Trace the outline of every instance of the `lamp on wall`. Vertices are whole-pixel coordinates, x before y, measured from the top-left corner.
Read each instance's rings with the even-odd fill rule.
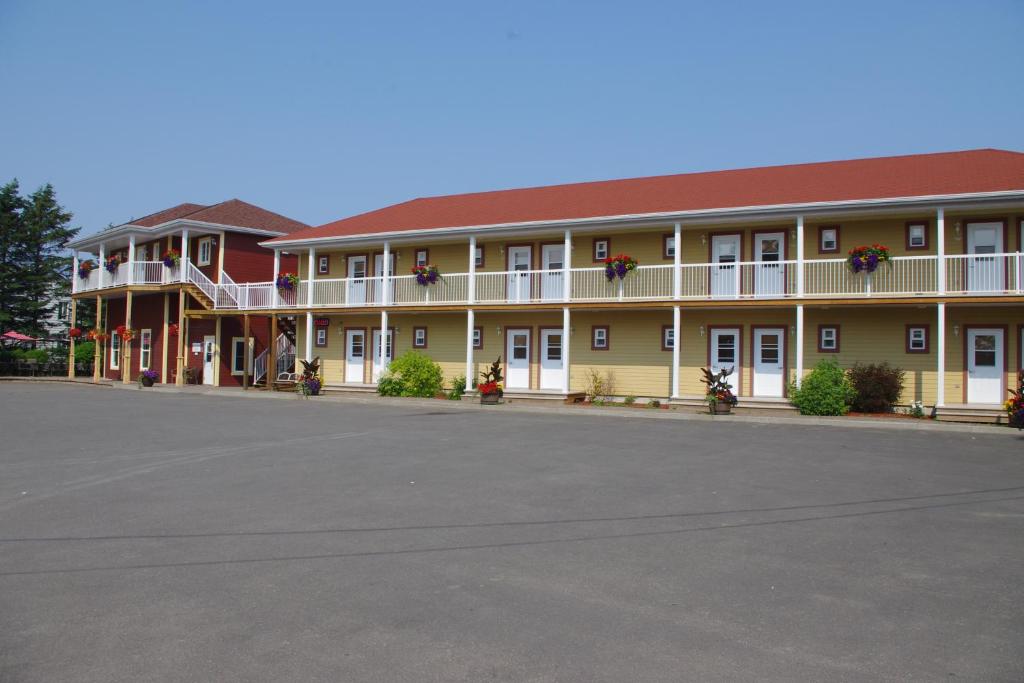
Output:
[[[699,333],[701,337],[705,337],[705,326],[700,324],[699,329]]]
[[[706,233],[702,233],[700,237],[702,246],[706,246],[707,244],[707,235]]]
[[[961,222],[957,220],[954,224],[954,236],[957,241],[961,241]]]
[[[496,329],[498,336],[500,336],[502,332],[502,328],[499,324],[496,328]]]
[[[960,325],[953,325],[953,330],[954,336],[959,336],[960,329]]]

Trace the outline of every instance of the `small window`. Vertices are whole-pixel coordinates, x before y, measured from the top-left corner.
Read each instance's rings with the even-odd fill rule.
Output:
[[[562,337],[561,332],[557,334],[550,334],[547,339],[546,358],[547,360],[560,361],[562,358]]]
[[[413,327],[413,348],[427,348],[427,327]]]
[[[663,236],[663,257],[666,259],[674,259],[676,250],[675,239],[674,234],[667,234]]]
[[[475,261],[475,267],[479,268],[483,267],[485,263],[484,250],[484,246],[476,246],[474,255]]]
[[[929,349],[928,330],[928,326],[907,326],[907,342],[906,349],[907,353],[928,353]]]
[[[674,327],[670,325],[665,325],[662,329],[662,350],[669,351],[674,349],[675,342]]]
[[[594,326],[592,329],[592,350],[609,350],[609,330],[608,326]]]
[[[330,261],[329,256],[323,255],[325,256],[318,256],[317,265],[317,272],[322,275],[329,274],[330,270]]]
[[[428,265],[429,261],[429,251],[426,249],[417,249],[415,252],[415,266],[423,266]]]
[[[198,244],[197,265],[202,266],[207,266],[211,264],[212,244],[212,239],[208,237],[199,240]]]
[[[323,327],[319,327],[314,331],[316,332],[315,339],[315,346],[320,347],[324,347],[328,346],[328,329]]]
[[[483,327],[474,327],[473,334],[473,349],[483,349]]]
[[[136,253],[135,260],[139,262],[143,262],[147,261],[148,252],[146,244],[142,246],[136,248]]]
[[[928,249],[928,224],[924,222],[911,222],[906,224],[906,249]]]
[[[121,340],[118,334],[115,333],[110,336],[110,369],[115,370],[119,369],[121,345]]]
[[[152,333],[151,329],[144,329],[140,331],[140,370],[144,370],[149,369],[151,361],[152,339]]]
[[[821,226],[819,229],[819,253],[835,253],[839,251],[839,226]]]
[[[599,262],[609,257],[610,253],[610,240],[606,238],[602,238],[593,240],[593,262]]]
[[[512,356],[514,360],[525,360],[528,358],[529,338],[527,334],[518,333],[513,335],[512,348]]]
[[[243,375],[245,371],[245,356],[246,346],[244,337],[233,337],[231,347],[232,351],[231,358],[231,375]]]
[[[818,351],[822,353],[839,353],[839,327],[834,325],[823,325],[819,326],[818,343]]]

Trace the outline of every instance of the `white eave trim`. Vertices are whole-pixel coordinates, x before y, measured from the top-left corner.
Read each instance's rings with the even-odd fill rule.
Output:
[[[251,234],[273,238],[287,234],[283,232],[185,219],[175,219],[150,228],[131,224],[125,224],[70,242],[67,246],[71,249],[83,249],[133,234],[137,236],[151,239],[162,237],[186,228],[200,233],[205,232],[215,233],[228,232]]]
[[[537,221],[490,224],[437,228],[428,228],[287,240],[259,243],[265,247],[279,249],[298,246],[315,246],[333,243],[344,244],[406,238],[422,239],[426,236],[453,236],[467,233],[550,229],[578,226],[599,227],[627,223],[698,220],[709,221],[733,218],[777,217],[781,214],[813,216],[859,209],[864,210],[942,205],[946,206],[974,202],[989,202],[999,200],[1024,200],[1024,189],[993,192],[917,196],[907,197],[836,201],[720,208],[673,212],[661,212]]]

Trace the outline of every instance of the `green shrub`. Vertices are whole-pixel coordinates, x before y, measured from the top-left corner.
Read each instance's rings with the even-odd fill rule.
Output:
[[[847,373],[856,393],[852,406],[854,411],[873,413],[892,411],[894,405],[898,402],[903,389],[905,373],[902,369],[890,366],[887,362],[876,364],[856,364]]]
[[[392,361],[386,374],[382,376],[378,382],[378,393],[387,396],[423,397],[432,398],[442,391],[443,374],[439,365],[423,354],[413,351],[408,351]]]
[[[75,349],[75,363],[86,363],[90,362],[94,359],[95,347],[95,341],[76,342]]]
[[[624,399],[625,406],[626,405],[634,405],[637,399],[635,395],[627,395]]]
[[[848,412],[855,395],[855,391],[846,374],[834,360],[826,360],[818,363],[812,371],[803,379],[800,389],[793,385],[789,386],[791,401],[799,410],[801,414],[825,416],[834,415],[843,415]]]
[[[454,378],[452,382],[452,389],[448,394],[448,400],[460,400],[466,391],[466,376],[460,375]]]

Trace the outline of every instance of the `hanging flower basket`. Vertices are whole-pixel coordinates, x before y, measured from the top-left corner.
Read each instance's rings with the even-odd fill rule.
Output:
[[[618,254],[618,255],[606,258],[604,261],[605,267],[605,275],[609,282],[613,281],[617,278],[621,280],[625,278],[627,274],[637,268],[638,264],[637,259],[625,254]]]
[[[172,323],[168,325],[168,336],[172,336],[176,337],[179,333],[179,323]]]
[[[170,268],[177,267],[180,263],[180,253],[174,249],[169,249],[162,255],[161,259],[165,267]]]
[[[410,270],[416,277],[417,283],[422,286],[427,286],[436,283],[441,277],[440,273],[437,267],[433,265],[417,265]]]
[[[115,254],[106,259],[105,268],[109,273],[114,274],[121,262],[120,256]]]
[[[92,271],[95,267],[95,263],[91,260],[86,260],[79,263],[78,270],[78,274],[81,279],[87,279]]]
[[[123,325],[119,325],[115,331],[119,338],[124,342],[129,342],[133,339],[135,334],[134,330]]]
[[[891,256],[889,247],[875,243],[869,246],[858,246],[850,250],[848,253],[847,265],[851,272],[856,274],[863,272],[869,274],[874,272],[880,263],[886,262],[890,262]]]
[[[94,329],[89,331],[86,335],[87,339],[92,341],[103,342],[109,339],[109,335],[103,331],[96,329]]]
[[[77,339],[83,336],[83,332],[80,328],[76,327],[71,327],[68,333],[70,338]]]
[[[295,273],[287,272],[280,273],[276,279],[276,285],[278,289],[283,292],[293,292],[298,286],[299,282],[299,278]]]

